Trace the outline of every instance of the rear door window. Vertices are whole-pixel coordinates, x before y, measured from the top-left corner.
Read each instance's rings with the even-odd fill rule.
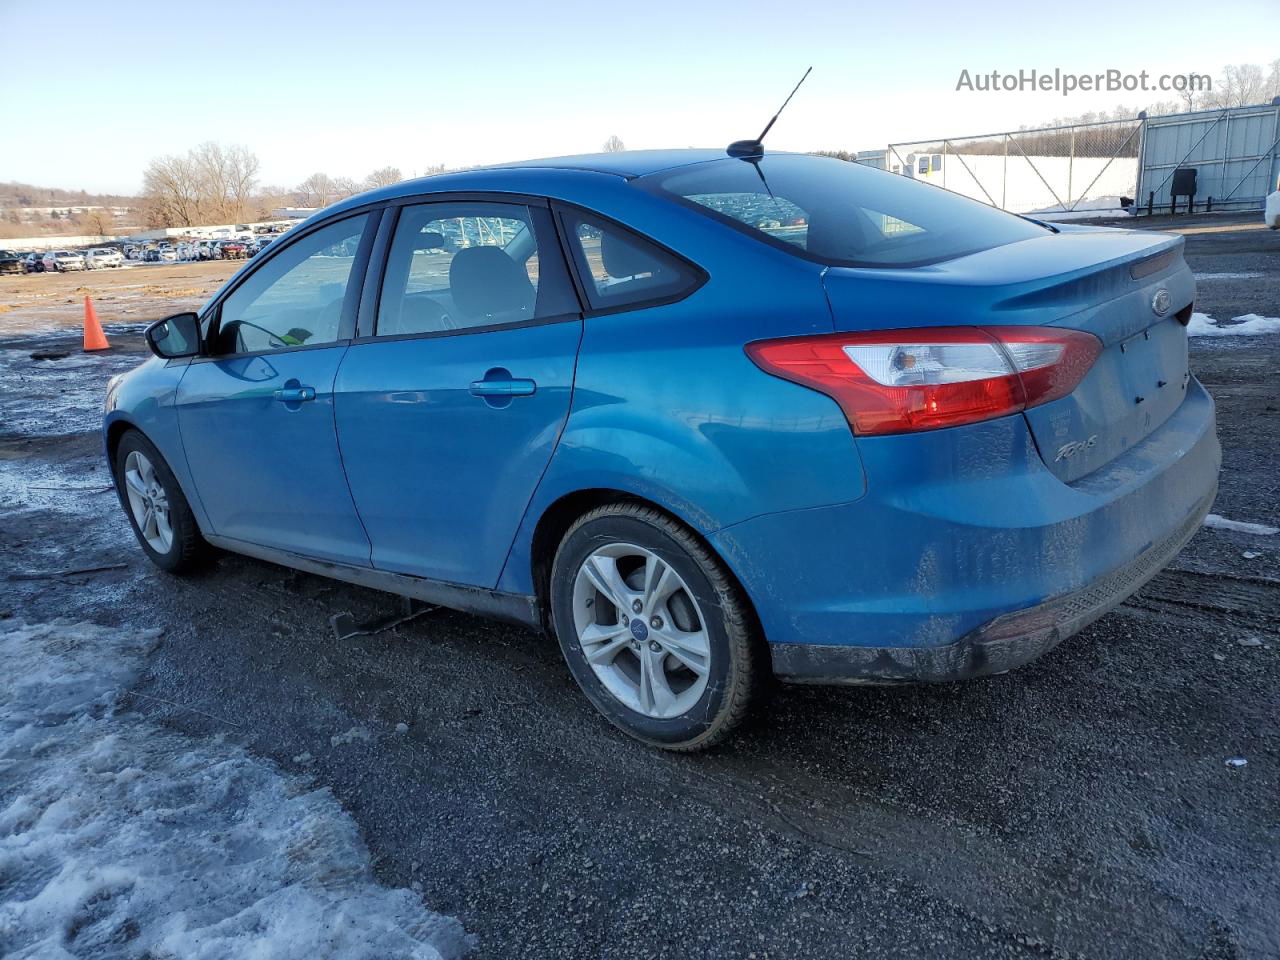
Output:
[[[564,210],[560,215],[584,290],[593,310],[611,310],[675,300],[687,295],[699,286],[704,278],[703,274],[680,258],[651,241],[615,223],[582,211]]]
[[[549,211],[538,207],[485,201],[445,201],[402,207],[389,251],[379,299],[376,336],[439,334],[515,324],[580,312],[551,229]]]

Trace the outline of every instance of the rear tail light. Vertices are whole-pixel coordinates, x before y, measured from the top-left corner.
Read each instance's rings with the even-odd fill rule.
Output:
[[[1087,333],[1050,328],[1001,326],[995,327],[941,327],[798,337],[752,343],[745,348],[753,361],[768,373],[828,394],[839,403],[854,430],[860,434],[885,434],[941,428],[1004,416],[1063,397],[1075,389],[1101,351],[1101,341]]]

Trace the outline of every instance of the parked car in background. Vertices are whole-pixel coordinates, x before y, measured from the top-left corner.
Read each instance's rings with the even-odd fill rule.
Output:
[[[123,258],[119,251],[113,248],[93,248],[84,253],[85,269],[118,268],[123,265]]]
[[[43,261],[44,271],[66,272],[85,269],[85,259],[81,254],[70,251],[63,250],[59,251],[50,251],[44,254]]]
[[[16,252],[4,249],[0,249],[0,274],[9,273],[21,274],[25,272],[23,257]]]
[[[248,254],[248,250],[247,246],[244,242],[237,240],[227,240],[219,243],[219,259],[245,259]]]
[[[248,245],[248,256],[251,257],[255,256],[263,250],[272,242],[272,238],[268,236],[258,236],[253,243]]]
[[[25,273],[35,273],[44,272],[43,258],[43,254],[38,252],[30,252],[23,259],[23,269]]]
[[[1196,286],[1178,235],[1037,223],[918,181],[853,163],[805,155],[688,150],[600,154],[431,177],[355,196],[319,213],[234,276],[202,311],[161,320],[146,332],[156,357],[108,385],[103,440],[122,506],[146,555],[166,570],[187,571],[207,545],[553,632],[574,680],[604,717],[639,740],[669,749],[694,750],[721,740],[747,714],[772,674],[788,682],[862,684],[950,681],[1005,672],[1037,658],[1141,589],[1199,529],[1216,493],[1220,458],[1213,400],[1189,370],[1187,330]]]
[[[203,261],[215,259],[214,242],[206,239],[197,241],[192,244],[191,259],[198,261]]]
[[[178,259],[174,248],[166,246],[157,249],[157,260],[163,262],[174,262]]]

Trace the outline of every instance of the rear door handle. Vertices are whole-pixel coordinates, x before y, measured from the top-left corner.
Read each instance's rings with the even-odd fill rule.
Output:
[[[273,395],[276,400],[287,403],[293,403],[316,400],[316,392],[314,388],[309,386],[298,386],[296,387],[288,387],[275,390]]]
[[[482,397],[509,397],[533,395],[536,391],[536,382],[531,379],[513,379],[474,380],[470,385],[470,392],[473,396]]]

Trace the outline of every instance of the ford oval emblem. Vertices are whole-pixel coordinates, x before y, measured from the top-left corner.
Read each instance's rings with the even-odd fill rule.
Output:
[[[1161,287],[1154,295],[1151,302],[1152,309],[1157,316],[1164,316],[1168,312],[1171,306],[1171,297],[1167,289]]]

